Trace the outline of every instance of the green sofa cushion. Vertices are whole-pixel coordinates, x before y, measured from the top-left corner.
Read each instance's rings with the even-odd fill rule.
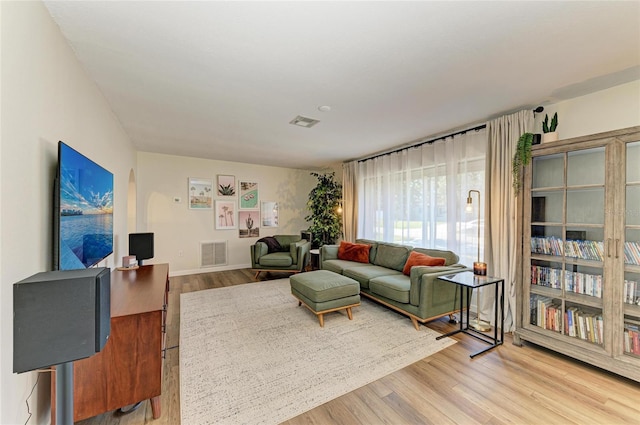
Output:
[[[377,247],[377,252],[373,264],[402,272],[407,259],[412,248],[406,246],[387,243],[379,243]]]
[[[344,269],[343,275],[358,281],[363,288],[369,288],[369,281],[374,278],[382,276],[397,275],[403,273],[383,267],[374,265],[368,265],[364,264],[363,266],[358,266]],[[356,265],[360,263],[352,263]]]
[[[344,270],[349,268],[353,268],[361,266],[366,266],[371,265],[366,263],[360,263],[351,261],[335,259],[325,260],[322,265],[322,268],[339,274],[343,274]]]
[[[399,275],[385,276],[372,279],[369,282],[369,287],[371,292],[401,303],[409,303],[410,295],[410,286],[411,288],[410,278],[405,275],[401,274]]]
[[[274,237],[279,243],[282,249],[282,251],[289,251],[290,247],[290,245],[295,243],[301,240],[301,236],[299,235],[274,235]]]
[[[259,258],[259,265],[266,267],[290,267],[293,263],[292,258],[289,252],[277,252],[273,253],[264,255]]]
[[[339,299],[360,294],[360,288],[358,282],[344,276],[325,270],[318,270],[318,271],[296,274],[290,278],[291,289],[303,295],[309,300],[313,302],[320,303]]]

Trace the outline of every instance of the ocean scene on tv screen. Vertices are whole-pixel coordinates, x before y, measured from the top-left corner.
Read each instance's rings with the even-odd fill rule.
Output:
[[[60,223],[59,270],[79,269],[92,266],[113,252],[113,177],[111,173],[69,147],[61,143],[60,152]]]

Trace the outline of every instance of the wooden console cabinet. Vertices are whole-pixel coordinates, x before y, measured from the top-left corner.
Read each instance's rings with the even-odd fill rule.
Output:
[[[161,415],[160,399],[162,384],[162,370],[165,345],[166,317],[168,301],[169,281],[168,276],[169,268],[168,264],[142,266],[135,270],[120,271],[115,269],[111,275],[111,329],[110,336],[102,351],[91,357],[74,362],[74,422],[150,399],[154,419]],[[53,374],[52,385],[52,424],[55,425],[55,374]]]

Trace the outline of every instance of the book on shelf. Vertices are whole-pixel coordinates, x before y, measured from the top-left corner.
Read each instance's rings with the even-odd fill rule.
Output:
[[[625,242],[624,247],[625,263],[632,265],[640,265],[640,242]]]
[[[562,275],[562,270],[543,266],[531,265],[531,284],[535,285],[548,287],[556,289],[561,289]]]
[[[640,305],[640,295],[638,292],[639,287],[638,286],[638,282],[636,281],[625,279],[624,283],[623,292],[623,301],[627,304],[631,304]]]
[[[556,236],[551,236],[549,237],[532,237],[530,243],[531,253],[558,256],[563,256],[594,261],[603,261],[604,257],[604,244],[602,241],[584,240],[568,240],[564,241]],[[640,264],[640,249],[638,249],[637,263],[634,264]]]
[[[640,329],[638,326],[630,324],[625,322],[625,326],[623,336],[623,348],[625,353],[631,353],[636,355],[640,355]]]
[[[578,272],[565,271],[565,291],[587,295],[599,298],[602,298],[602,275],[596,275]]]

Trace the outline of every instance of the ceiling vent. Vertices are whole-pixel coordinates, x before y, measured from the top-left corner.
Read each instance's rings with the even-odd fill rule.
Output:
[[[307,128],[309,128],[320,122],[320,121],[315,119],[298,115],[297,117],[293,119],[290,123],[291,124]]]

